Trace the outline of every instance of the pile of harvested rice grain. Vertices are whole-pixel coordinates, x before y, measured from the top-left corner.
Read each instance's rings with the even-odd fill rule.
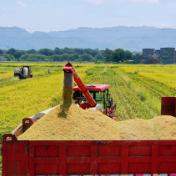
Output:
[[[63,104],[56,107],[54,109],[44,116],[29,128],[26,132],[21,135],[18,139],[46,140],[82,140],[99,139],[103,140],[114,139],[112,140],[121,139],[172,139],[176,139],[176,118],[171,116],[159,116],[154,118],[150,120],[146,120],[138,119],[116,122],[107,116],[98,111],[91,109],[84,110],[80,108],[76,105],[72,103],[72,98],[71,100],[72,92],[72,88],[64,87],[63,94]]]
[[[103,140],[110,139],[170,139],[176,139],[176,118],[171,116],[159,116],[154,118],[150,120],[145,120],[139,119],[129,120],[118,122],[113,121],[112,119],[104,115],[100,112],[92,109],[84,110],[80,108],[74,104],[65,104],[58,106],[43,117],[24,133],[18,138],[21,139],[47,140],[72,140],[105,139]]]
[[[76,140],[87,139],[119,139],[120,137],[117,131],[118,127],[118,123],[115,122],[110,118],[104,115],[100,112],[95,110],[84,110],[78,107],[77,105],[73,104],[63,104],[65,105],[60,105],[55,108],[39,120],[34,124],[24,133],[20,136],[19,135],[19,139],[32,139],[36,140],[40,139],[65,140],[78,139]]]
[[[149,120],[136,119],[132,120],[128,120],[120,122],[117,123],[119,123],[120,139],[176,139],[176,131],[175,133],[176,125],[176,118],[172,116],[159,116]]]

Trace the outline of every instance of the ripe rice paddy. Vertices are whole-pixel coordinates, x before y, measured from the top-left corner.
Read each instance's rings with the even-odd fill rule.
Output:
[[[156,116],[159,116],[161,112],[161,96],[176,96],[176,65],[124,65],[120,64],[116,65],[110,64],[107,65],[103,64],[76,64],[75,62],[74,66],[84,83],[89,83],[110,84],[111,88],[110,89],[111,95],[117,106],[116,114],[117,116],[117,121],[120,121],[130,119],[150,119]],[[10,132],[21,123],[22,119],[33,115],[46,109],[50,108],[59,104],[61,100],[62,92],[63,71],[61,70],[65,63],[1,63],[0,66],[0,138],[4,134]],[[34,76],[32,79],[21,80],[13,77],[14,69],[23,65],[31,65]],[[49,67],[51,71],[51,74],[46,73]]]
[[[108,65],[103,64],[99,65],[93,64],[73,64],[84,83],[110,84],[110,91],[114,101],[117,106],[116,114],[117,116],[117,121],[140,118],[143,119],[149,119],[160,115],[161,103],[161,96],[176,96],[176,65],[112,65],[114,64]],[[62,89],[63,73],[62,69],[65,63],[60,64],[46,63],[38,64],[40,63],[25,63],[25,65],[31,65],[34,76],[33,78],[22,80],[13,77],[13,70],[23,65],[23,63],[1,63],[0,68],[0,137],[5,133],[11,132],[14,128],[20,124],[22,119],[33,115],[46,109],[50,108],[59,104],[62,96]],[[46,73],[49,67],[51,71],[51,74]]]

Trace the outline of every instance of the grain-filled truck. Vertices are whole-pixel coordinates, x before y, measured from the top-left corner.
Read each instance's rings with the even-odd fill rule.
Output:
[[[97,140],[24,140],[19,140],[18,136],[25,132],[29,128],[39,119],[53,109],[50,109],[28,118],[23,119],[22,124],[17,127],[11,134],[4,134],[2,142],[2,176],[37,176],[82,175],[97,175],[136,174],[172,174],[176,173],[176,140]],[[176,97],[162,97],[161,115],[171,115],[176,117]],[[86,106],[93,106],[84,102],[82,102]],[[67,85],[67,82],[63,83]]]

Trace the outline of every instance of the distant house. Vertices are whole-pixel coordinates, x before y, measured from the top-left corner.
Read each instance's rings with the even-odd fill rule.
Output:
[[[161,63],[165,64],[169,64],[176,63],[176,59],[175,48],[161,48],[160,51],[160,55]]]
[[[4,56],[0,56],[0,61],[7,61],[7,58]]]
[[[176,53],[175,48],[169,47],[165,47],[167,48],[161,48],[160,50],[150,49],[152,48],[144,49],[143,49],[141,61],[141,64],[156,64],[160,63],[165,64],[171,64],[176,63]]]
[[[143,49],[142,54],[141,64],[156,64],[160,63],[160,50],[156,50],[152,48],[145,48],[147,49]]]

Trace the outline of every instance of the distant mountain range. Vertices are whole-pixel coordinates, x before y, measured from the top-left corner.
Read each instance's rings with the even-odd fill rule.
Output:
[[[135,51],[140,51],[144,48],[152,48],[159,49],[163,47],[176,47],[176,29],[170,29],[166,28],[164,29],[152,27],[133,27],[117,26],[119,27],[103,28],[88,28],[84,27],[72,30],[61,31],[55,32],[41,32],[37,31],[37,32],[30,33],[23,29],[16,27],[0,27],[0,48],[6,50],[12,48],[24,50],[35,49],[37,50],[43,48],[48,48],[53,49],[56,47],[63,48],[67,47],[72,48],[83,48],[100,49],[104,49],[108,48],[111,49],[122,48],[126,50]]]

